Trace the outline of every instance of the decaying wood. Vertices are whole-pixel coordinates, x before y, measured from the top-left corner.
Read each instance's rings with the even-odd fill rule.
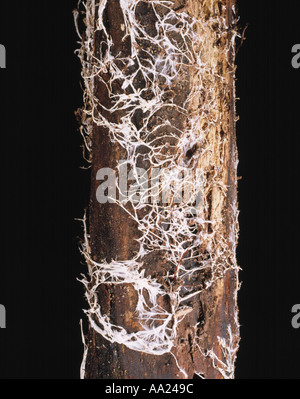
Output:
[[[193,145],[186,155],[187,159],[195,159],[197,163],[195,167],[205,171],[207,206],[202,216],[206,220],[214,221],[213,227],[207,227],[207,234],[213,233],[214,237],[211,243],[204,241],[199,244],[199,256],[206,257],[211,247],[215,253],[222,252],[221,264],[211,284],[205,284],[211,277],[211,271],[204,271],[188,281],[172,279],[174,286],[180,284],[203,288],[200,294],[194,296],[185,303],[191,310],[179,309],[186,317],[179,323],[172,352],[159,355],[148,354],[130,349],[125,345],[109,341],[90,326],[86,339],[87,349],[84,375],[85,379],[120,379],[145,378],[170,379],[199,377],[210,379],[233,378],[235,361],[239,340],[238,312],[237,308],[238,270],[235,257],[237,234],[237,156],[235,126],[235,75],[234,58],[235,0],[173,0],[171,7],[178,13],[184,13],[197,19],[220,21],[224,19],[225,30],[220,38],[214,30],[213,24],[209,25],[205,48],[200,48],[204,63],[218,71],[219,81],[204,84],[210,84],[214,92],[210,94],[199,90],[187,104],[185,115],[169,109],[157,113],[151,122],[154,127],[160,124],[162,119],[174,121],[178,130],[183,131],[188,124],[189,116],[201,111],[204,96],[213,95],[217,100],[215,115],[208,115],[209,129],[204,141]],[[99,169],[109,167],[116,170],[118,161],[127,157],[126,152],[120,144],[113,142],[107,128],[89,120],[90,129],[88,138],[91,149],[91,196],[89,210],[89,240],[91,259],[98,263],[132,259],[138,249],[137,240],[141,236],[136,224],[118,204],[98,204],[95,194],[99,185],[96,176]],[[143,330],[136,314],[137,294],[131,284],[102,284],[96,290],[102,313],[108,316],[111,324],[123,327],[128,333]],[[130,36],[124,37],[124,17],[119,0],[108,0],[103,15],[103,23],[113,42],[112,54],[121,58],[131,57]],[[164,250],[151,252],[143,258],[145,273],[163,284],[164,276],[172,272],[172,265],[166,262]],[[178,78],[172,85],[172,95],[175,102],[184,103],[199,76],[191,68],[184,71],[185,79]],[[94,77],[93,95],[107,110],[113,106],[112,98],[108,95],[107,86],[111,78],[109,70],[101,72],[101,79]],[[136,17],[147,32],[155,37],[156,19],[150,0],[141,1],[136,11]],[[108,46],[103,45],[107,37],[94,26],[90,26],[94,31],[93,49],[95,58],[104,58]],[[119,123],[123,112],[112,114],[102,109],[97,109],[92,112],[102,112],[110,123]],[[170,307],[170,297],[161,297],[159,305],[166,309]],[[127,91],[114,82],[112,93],[121,93]],[[142,125],[143,116],[137,112],[135,123],[137,127]],[[151,51],[151,45],[141,40],[142,50]],[[145,82],[136,80],[137,87],[144,88]],[[148,169],[148,165],[141,159],[141,167]],[[218,242],[224,242],[225,250],[220,249]],[[101,0],[95,2],[97,11]],[[162,136],[161,143],[166,144]]]

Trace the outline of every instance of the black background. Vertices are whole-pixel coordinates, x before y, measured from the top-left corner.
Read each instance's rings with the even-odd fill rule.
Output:
[[[0,2],[0,42],[7,48],[7,69],[0,70],[1,194],[0,300],[7,310],[7,330],[0,330],[0,378],[49,379],[78,379],[82,350],[79,323],[85,305],[82,286],[75,279],[86,271],[78,250],[78,239],[81,235],[81,225],[73,219],[82,217],[89,198],[89,173],[80,169],[83,163],[80,146],[82,144],[74,112],[82,103],[82,92],[80,86],[80,63],[74,54],[77,39],[73,23],[72,10],[76,7],[77,1],[46,2],[29,0],[20,2]],[[240,163],[239,174],[242,178],[239,188],[240,222],[241,229],[238,256],[243,284],[239,297],[242,340],[238,359],[236,378],[261,379],[299,378],[300,330],[293,330],[291,324],[291,307],[300,302],[299,225],[299,112],[300,70],[294,70],[291,65],[291,47],[300,42],[299,1],[239,0],[240,27],[250,24],[246,34],[247,39],[237,57],[237,81],[239,121],[237,127]]]

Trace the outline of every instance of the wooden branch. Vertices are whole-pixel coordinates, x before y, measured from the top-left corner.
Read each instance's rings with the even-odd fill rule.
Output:
[[[149,250],[140,260],[146,275],[152,281],[157,281],[167,294],[159,296],[157,304],[169,314],[175,309],[169,328],[174,332],[172,349],[160,355],[133,350],[129,346],[96,331],[92,323],[86,338],[87,350],[84,377],[88,379],[113,379],[151,378],[162,379],[192,378],[197,375],[209,379],[234,378],[234,367],[239,341],[238,311],[237,307],[238,271],[235,255],[238,231],[237,218],[237,162],[236,133],[234,44],[235,26],[234,0],[172,0],[168,9],[162,4],[138,0],[131,15],[136,20],[139,37],[134,48],[132,26],[119,0],[97,1],[96,9],[92,9],[93,1],[87,1],[92,15],[86,19],[87,32],[83,39],[82,59],[88,100],[85,107],[83,123],[89,132],[87,139],[91,144],[91,195],[89,213],[90,254],[84,253],[92,269],[101,275],[101,264],[134,259],[140,247],[137,239],[141,238],[140,225],[127,214],[133,210],[128,206],[127,212],[117,203],[98,204],[96,193],[99,183],[96,178],[99,168],[110,168],[117,170],[118,161],[128,159],[128,152],[121,139],[114,139],[116,130],[128,116],[145,145],[145,135],[153,147],[136,149],[138,167],[148,170],[153,166],[146,155],[162,147],[157,157],[161,159],[170,158],[170,165],[186,165],[187,170],[200,171],[204,177],[202,202],[197,209],[198,215],[191,226],[191,240],[186,244],[176,262],[172,263],[171,246],[178,250],[179,232],[169,237],[168,246],[162,240],[159,248],[155,238],[161,234],[159,228],[151,234],[154,251],[148,242],[143,245]],[[114,284],[113,275],[95,289],[98,304],[111,326],[121,326],[128,335],[142,332],[144,328],[137,311],[139,294],[132,283]],[[153,93],[161,93],[162,106],[156,110],[145,111],[138,102],[155,103]],[[135,90],[143,94],[127,110],[122,107]],[[93,306],[96,298],[89,293],[95,284],[95,273],[87,281],[88,293]],[[96,324],[100,322],[95,313],[89,312],[89,318]],[[87,42],[92,30],[92,58]],[[138,209],[140,220],[152,210],[145,207],[143,217]],[[86,76],[92,62],[94,77]],[[117,105],[121,95],[125,95],[124,103]],[[171,11],[174,19],[163,19]],[[166,222],[170,229],[175,219],[171,219]],[[171,77],[174,67],[177,72],[176,78]],[[147,82],[147,70],[154,68],[154,74],[150,71]],[[149,299],[145,293],[145,302],[150,306]],[[152,320],[152,327],[160,322]],[[159,27],[158,20],[166,24]],[[101,23],[96,19],[100,12]],[[118,75],[115,68],[124,73]],[[126,86],[125,81],[135,87]]]

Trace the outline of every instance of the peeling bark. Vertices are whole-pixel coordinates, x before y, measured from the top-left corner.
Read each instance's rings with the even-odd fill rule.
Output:
[[[177,79],[173,80],[164,100],[177,106],[158,110],[151,119],[150,125],[152,130],[161,124],[162,119],[170,122],[178,134],[171,142],[174,146],[167,150],[169,156],[174,156],[175,162],[181,162],[176,146],[195,115],[199,114],[210,96],[216,100],[211,110],[207,110],[197,126],[200,132],[198,142],[190,141],[191,147],[184,154],[187,167],[204,171],[205,206],[199,210],[201,217],[209,223],[194,227],[199,235],[206,238],[199,241],[196,258],[189,262],[187,253],[177,263],[177,270],[183,266],[191,270],[204,261],[211,262],[211,267],[187,278],[178,276],[173,263],[167,260],[165,250],[151,251],[142,258],[145,275],[166,286],[165,290],[185,289],[184,293],[201,291],[183,304],[190,309],[178,324],[172,350],[161,355],[149,354],[130,349],[125,345],[109,341],[91,326],[86,340],[87,348],[84,379],[171,379],[200,377],[210,379],[234,378],[234,366],[239,340],[237,293],[239,286],[235,253],[238,233],[237,214],[237,160],[236,137],[234,42],[236,17],[234,13],[235,0],[172,0],[168,6],[178,13],[178,24],[183,13],[205,24],[195,24],[194,34],[203,35],[202,26],[207,26],[204,47],[197,48],[206,66],[200,91],[199,76],[192,64],[182,68]],[[136,223],[118,204],[98,204],[96,197],[97,183],[96,176],[99,169],[109,167],[116,170],[118,162],[128,156],[123,146],[112,139],[110,130],[97,121],[100,113],[110,125],[118,125],[125,112],[107,112],[115,105],[106,87],[111,83],[111,93],[118,95],[129,92],[122,85],[122,81],[114,80],[109,69],[101,70],[93,80],[92,95],[97,101],[92,104],[88,100],[83,113],[83,123],[89,133],[85,136],[91,151],[91,196],[89,210],[89,241],[90,253],[85,255],[91,271],[95,265],[116,260],[124,261],[132,259],[140,248],[136,240],[142,235]],[[119,59],[132,57],[132,38],[123,34],[126,23],[120,0],[109,0],[102,14],[103,24],[102,29],[97,29],[97,17],[102,1],[94,1],[94,17],[86,20],[88,30],[93,32],[92,50],[94,58],[104,60],[108,50],[107,37],[112,39],[110,54]],[[99,284],[96,291],[102,314],[108,316],[111,324],[124,327],[128,334],[144,330],[136,313],[138,295],[132,284]],[[134,16],[150,37],[157,37],[157,16],[150,1],[139,1]],[[149,52],[157,56],[158,49],[152,44],[141,38],[138,51],[141,60],[147,62]],[[172,305],[171,296],[160,296],[158,304],[169,312]],[[143,126],[145,115],[142,111],[134,113],[134,124],[138,130]],[[84,67],[93,62],[84,46],[81,55]],[[145,89],[147,83],[138,74],[135,83],[137,89]],[[166,145],[165,131],[158,129],[159,140],[156,145]],[[138,160],[139,166],[149,170],[149,160],[140,156]],[[170,32],[170,39],[180,44],[178,32]],[[163,3],[155,9],[162,16],[166,11]],[[85,284],[90,288],[95,283],[92,276]],[[159,83],[165,91],[166,84],[162,79]],[[165,275],[174,274],[165,284]],[[185,103],[185,113],[177,111]],[[151,100],[151,86],[148,99],[145,92],[145,101]],[[82,42],[88,41],[86,32]],[[195,94],[187,100],[195,88]],[[184,312],[186,308],[179,308],[179,312]],[[135,63],[131,68],[139,69]]]

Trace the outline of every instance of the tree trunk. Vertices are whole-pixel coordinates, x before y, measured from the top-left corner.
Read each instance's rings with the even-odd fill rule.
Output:
[[[237,188],[237,157],[235,127],[235,0],[87,0],[85,10],[86,28],[79,53],[82,62],[85,87],[85,104],[82,114],[82,131],[91,160],[91,194],[88,225],[82,250],[90,272],[83,281],[89,306],[86,312],[90,325],[82,369],[82,379],[170,379],[199,377],[209,379],[234,378],[235,363],[239,341],[237,294],[239,286],[235,251],[238,233]],[[98,191],[100,184],[98,170],[111,168],[119,179],[122,173],[129,175],[129,197],[124,187],[118,187],[116,198],[110,198],[108,203],[99,203]],[[154,178],[153,172],[160,170],[160,180]],[[152,185],[152,198],[146,189]],[[133,188],[140,192],[132,198]],[[124,161],[123,169],[118,166],[120,160]],[[167,192],[166,202],[163,196]]]

